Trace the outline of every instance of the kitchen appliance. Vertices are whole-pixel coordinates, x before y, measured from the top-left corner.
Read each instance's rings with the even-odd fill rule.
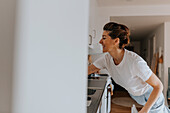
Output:
[[[91,102],[92,102],[91,97],[87,97],[87,106],[90,106]]]

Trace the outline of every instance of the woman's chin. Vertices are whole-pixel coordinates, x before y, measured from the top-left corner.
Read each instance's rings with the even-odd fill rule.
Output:
[[[103,50],[103,53],[108,52],[105,50]]]

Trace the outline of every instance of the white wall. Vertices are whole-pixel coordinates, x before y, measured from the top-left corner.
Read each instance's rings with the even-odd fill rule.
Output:
[[[159,47],[162,47],[163,49],[164,45],[164,37],[165,33],[164,35],[165,31],[164,23],[163,23],[152,33],[155,34],[156,40],[156,49],[155,47],[157,53],[159,51]]]
[[[167,90],[168,86],[168,67],[170,67],[170,54],[169,50],[170,46],[169,45],[170,41],[169,36],[170,38],[169,28],[170,30],[170,22],[166,22],[162,24],[159,27],[149,35],[148,38],[154,35],[155,35],[156,39],[156,52],[160,51],[159,50],[159,47],[162,47],[163,51],[163,63],[161,73],[162,73],[161,78],[161,80],[164,85],[164,91],[163,91],[166,99]]]
[[[101,38],[101,34],[102,36],[101,32],[102,28],[99,28],[99,26],[101,27],[99,23],[101,23],[97,21],[99,20],[98,12],[99,14],[98,10],[99,6],[98,5],[97,0],[90,0],[89,20],[89,35],[90,35],[94,36],[94,32],[93,32],[95,29],[96,33],[95,37],[92,38],[92,42],[93,46],[92,50],[90,47],[89,50],[89,54],[90,54],[102,53],[101,44],[100,46],[99,41]]]
[[[17,9],[17,19],[15,40],[14,63],[13,96],[13,100],[12,113],[86,113],[87,74],[87,58],[88,50],[87,52],[88,38],[88,13],[89,5],[88,0],[63,0],[65,1],[57,0],[47,0],[43,1],[35,0],[18,0]]]
[[[88,49],[88,53],[92,56],[92,62],[93,62],[99,58],[100,57],[104,55],[102,52],[102,46],[103,45],[99,44],[99,42],[102,37],[103,27],[105,23],[106,19],[108,23],[109,19],[110,18],[106,18],[102,19],[104,18],[100,16],[99,7],[97,1],[98,0],[90,0],[90,5],[89,16],[90,14],[89,19],[89,34],[93,36],[93,30],[97,31],[96,32],[96,36],[97,37],[93,38],[93,46],[92,50],[91,48]],[[103,69],[99,71],[101,72],[99,73],[104,74],[108,74],[108,72],[104,69]]]
[[[163,54],[164,52],[165,47],[164,49],[165,37],[165,29],[164,25],[165,27],[164,23],[162,24],[158,27],[154,33],[156,38],[156,44],[155,48],[156,50],[154,51],[159,52],[159,47],[163,48],[162,49]],[[166,84],[165,79],[166,78],[164,72],[165,70],[164,65],[164,61],[163,64],[161,66],[161,72],[162,74],[158,76],[161,76],[161,80],[164,86],[164,94],[166,97],[167,91],[166,93],[167,88]]]
[[[164,52],[163,56],[164,68],[164,81],[165,85],[164,83],[165,87],[164,85],[165,89],[164,93],[168,92],[167,91],[168,85],[168,67],[170,67],[170,50],[169,52],[170,46],[170,31],[169,33],[170,27],[170,22],[165,22],[165,26],[164,27],[165,31],[164,42]]]
[[[144,43],[148,43],[148,41],[149,39],[154,37],[154,35],[156,40],[155,41],[155,52],[159,52],[159,48],[160,46],[163,50],[164,52],[164,34],[165,30],[164,27],[164,23],[161,24],[161,25],[156,28],[158,29],[156,29],[147,36],[146,35],[146,40],[145,41],[147,42],[143,43],[142,47],[147,46],[144,48],[148,48],[147,44]],[[164,73],[163,75],[163,69],[164,69],[162,64],[162,71],[161,80],[164,84],[164,79],[163,77]],[[149,57],[148,54],[146,59],[150,61],[147,61],[151,63],[152,58],[151,60],[150,57],[150,55]],[[148,53],[148,50],[147,51]]]
[[[170,15],[170,5],[149,5],[145,6],[139,5],[141,6],[130,5],[132,6],[122,6],[106,7],[100,7],[99,10],[100,14],[104,15],[102,16],[102,18],[106,18],[104,16],[157,16],[166,15]]]
[[[148,40],[154,36],[155,36],[155,51],[158,52],[159,52],[159,47],[161,47],[165,56],[166,52],[164,51],[165,47],[164,49],[165,37],[165,26],[163,22],[161,25],[156,28],[158,29],[156,29],[147,36],[146,37],[144,41],[143,39],[143,42],[141,46],[143,48],[142,52],[143,51],[145,47],[147,49],[146,53],[147,51],[146,59],[148,62],[148,64],[150,64],[152,59],[151,60],[149,55],[148,57]],[[164,86],[164,91],[163,91],[166,99],[167,83],[166,78],[167,80],[165,73],[164,75],[164,71],[166,71],[164,67],[165,63],[164,61],[163,64],[161,66],[161,73],[163,74],[157,76],[161,76],[160,80],[161,80]],[[165,59],[164,60],[165,62]]]
[[[0,0],[0,113],[11,113],[10,106],[11,108],[11,90],[12,68],[12,62],[13,42],[14,28],[13,30],[14,24],[14,16],[15,4],[15,0]]]
[[[97,15],[97,6],[98,8],[97,0],[90,0],[89,3],[89,34],[91,34],[93,29],[95,29],[96,25]]]

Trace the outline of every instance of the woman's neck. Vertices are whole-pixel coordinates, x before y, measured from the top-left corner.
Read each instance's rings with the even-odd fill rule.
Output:
[[[113,60],[114,62],[117,66],[123,59],[123,58],[125,50],[123,49],[114,49],[108,53],[113,57]]]

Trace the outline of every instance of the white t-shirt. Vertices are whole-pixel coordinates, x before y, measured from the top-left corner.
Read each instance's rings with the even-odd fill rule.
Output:
[[[149,89],[150,85],[145,82],[147,80],[148,80],[152,73],[151,69],[149,67],[145,61],[138,55],[135,53],[131,51],[129,51],[125,49],[125,52],[122,61],[121,60],[120,64],[116,65],[115,64],[112,57],[109,53],[102,57],[96,60],[93,64],[95,66],[100,69],[106,69],[115,82],[123,87],[131,94],[135,96],[139,96],[143,94]]]

